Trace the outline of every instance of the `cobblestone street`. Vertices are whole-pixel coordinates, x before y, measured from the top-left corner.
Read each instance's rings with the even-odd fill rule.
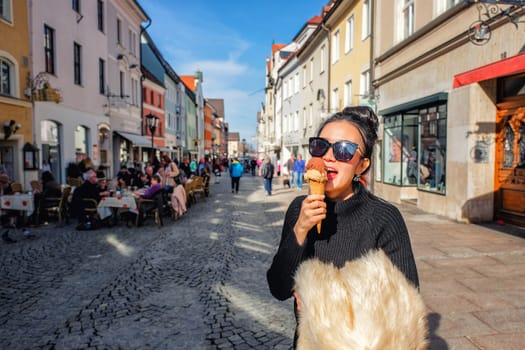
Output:
[[[265,274],[278,245],[285,211],[291,199],[307,190],[284,189],[279,179],[274,180],[273,196],[265,196],[261,178],[248,175],[242,178],[239,195],[230,193],[230,178],[225,174],[219,184],[211,183],[211,197],[198,200],[178,222],[166,217],[164,227],[159,228],[149,219],[141,228],[120,226],[92,231],[76,231],[73,225],[57,228],[54,224],[34,230],[35,239],[23,239],[20,231],[10,235],[19,241],[14,244],[0,243],[0,349],[290,349],[295,326],[292,301],[279,302],[269,294]],[[488,224],[483,226],[462,224],[421,211],[414,206],[404,204],[398,206],[406,220],[415,252],[421,284],[420,290],[429,312],[430,350],[522,350],[525,339],[525,276],[523,272],[525,250],[525,230],[508,225]]]
[[[249,176],[242,177],[239,195],[229,192],[229,176],[223,176],[218,184],[211,183],[211,198],[200,199],[177,223],[166,217],[164,227],[158,229],[150,219],[142,228],[128,228],[124,225],[92,231],[76,231],[73,224],[58,229],[53,222],[49,227],[34,229],[35,239],[24,240],[16,233],[11,236],[20,239],[18,243],[0,245],[1,272],[0,277],[0,349],[228,349],[289,349],[291,344],[294,326],[291,301],[283,303],[273,299],[267,288],[265,274],[279,240],[282,219],[290,198],[299,193],[291,190],[278,190],[273,197],[265,197],[261,179]]]

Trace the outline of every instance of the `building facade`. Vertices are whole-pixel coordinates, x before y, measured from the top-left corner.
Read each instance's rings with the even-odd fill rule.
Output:
[[[375,192],[392,201],[408,200],[424,210],[443,215],[455,220],[468,222],[489,221],[496,218],[524,225],[525,204],[523,173],[522,169],[525,165],[524,77],[525,69],[525,38],[520,27],[511,21],[523,15],[523,6],[455,1],[434,1],[431,7],[424,1],[411,1],[406,7],[394,2],[377,0],[377,8],[375,49],[376,61],[374,85],[379,98],[377,111],[383,119],[382,143],[376,161]]]
[[[0,131],[0,162],[11,181],[25,183],[27,189],[30,180],[34,179],[35,175],[24,163],[22,151],[23,147],[26,143],[33,143],[32,113],[32,106],[31,102],[33,83],[30,74],[30,56],[28,10],[28,3],[21,1],[5,1],[0,9],[0,122],[3,127]]]

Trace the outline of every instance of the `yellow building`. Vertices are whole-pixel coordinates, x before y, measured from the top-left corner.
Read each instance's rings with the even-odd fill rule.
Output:
[[[30,83],[28,79],[30,71],[30,47],[27,2],[7,0],[0,9],[0,122],[3,126],[0,130],[0,161],[13,181],[24,182],[25,178],[23,171],[23,156],[22,149],[25,143],[33,141],[32,111],[30,98],[31,94]]]
[[[373,96],[370,96],[370,60],[371,54],[370,49],[371,33],[371,9],[368,1],[358,0],[360,1],[342,1],[335,6],[332,13],[326,20],[326,25],[330,31],[330,55],[329,59],[330,69],[330,112],[340,111],[346,106],[352,105],[369,104],[373,101]]]

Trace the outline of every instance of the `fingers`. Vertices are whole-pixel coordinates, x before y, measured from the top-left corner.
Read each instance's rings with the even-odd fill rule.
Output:
[[[326,219],[326,204],[324,201],[324,195],[309,195],[303,200],[299,217],[295,225],[294,230],[298,244],[302,245],[306,237],[309,230],[320,221]]]

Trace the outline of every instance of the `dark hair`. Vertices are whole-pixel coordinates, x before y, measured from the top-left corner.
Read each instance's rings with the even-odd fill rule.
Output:
[[[154,179],[159,183],[161,183],[161,179],[159,175],[157,174],[156,174],[151,177]]]
[[[344,108],[342,112],[335,113],[322,123],[317,134],[319,136],[324,127],[330,123],[337,121],[346,121],[354,125],[359,131],[363,140],[365,149],[364,150],[363,157],[367,158],[371,160],[374,146],[377,140],[378,124],[379,126],[378,118],[372,109],[366,106],[350,106]]]
[[[53,174],[49,171],[44,171],[41,176],[42,178],[42,183],[46,183],[51,181],[55,181]]]

